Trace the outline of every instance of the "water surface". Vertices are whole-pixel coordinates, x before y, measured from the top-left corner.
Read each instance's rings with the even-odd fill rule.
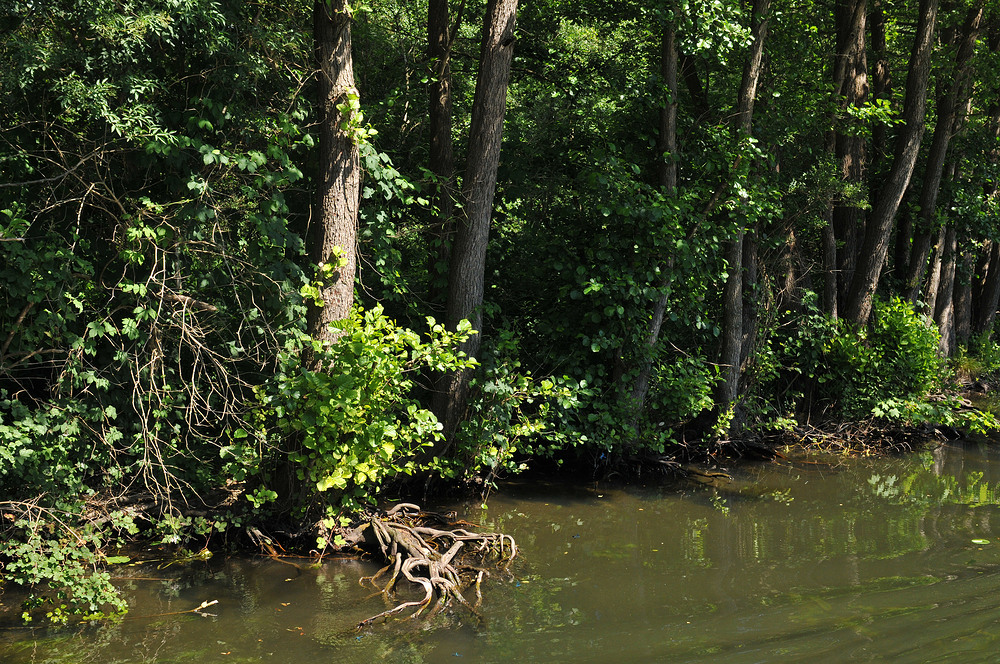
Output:
[[[64,629],[0,629],[0,661],[12,664],[51,662],[280,662],[289,664],[327,662],[729,662],[994,662],[1000,642],[1000,451],[984,444],[964,443],[891,459],[806,458],[792,463],[742,465],[732,469],[733,482],[716,487],[661,483],[619,487],[584,481],[575,485],[517,481],[491,496],[486,510],[473,503],[457,506],[462,518],[514,535],[523,553],[510,578],[495,577],[485,588],[482,624],[465,619],[388,623],[356,632],[354,624],[387,608],[383,600],[358,581],[377,567],[357,561],[329,561],[317,569],[300,569],[268,559],[231,559],[162,568],[153,563],[120,571],[132,612],[121,623]],[[166,615],[212,600],[219,602],[200,614]]]

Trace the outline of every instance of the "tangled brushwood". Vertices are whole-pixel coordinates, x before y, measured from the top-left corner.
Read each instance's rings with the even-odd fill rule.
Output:
[[[428,616],[432,616],[456,603],[478,617],[478,608],[482,601],[481,584],[491,570],[506,571],[519,552],[512,536],[499,533],[475,533],[465,527],[474,525],[463,521],[453,521],[454,515],[424,511],[414,504],[402,503],[383,513],[372,515],[356,532],[359,544],[387,564],[374,575],[363,579],[361,583],[372,583],[390,604],[399,580],[404,579],[423,588],[424,596],[417,600],[401,602],[374,616],[360,622],[358,629],[413,608],[409,617],[417,617],[430,607]],[[471,604],[464,593],[474,588],[475,602]],[[382,586],[378,581],[387,573],[390,577]]]

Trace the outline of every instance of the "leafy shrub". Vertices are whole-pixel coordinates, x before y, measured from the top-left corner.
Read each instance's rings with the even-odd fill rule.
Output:
[[[127,606],[111,582],[110,575],[98,567],[109,560],[101,552],[103,537],[119,526],[135,534],[135,527],[130,518],[120,513],[113,514],[110,522],[98,527],[83,521],[77,509],[56,509],[40,508],[32,503],[7,503],[13,508],[2,514],[12,520],[0,523],[0,567],[3,571],[0,581],[11,581],[31,588],[23,616],[28,622],[38,610],[45,610],[45,617],[52,623],[67,623],[70,617],[99,618],[125,613]]]
[[[516,336],[511,330],[498,330],[482,352],[483,362],[471,384],[468,415],[456,438],[456,449],[449,459],[437,459],[435,470],[445,477],[461,477],[468,479],[475,475],[484,474],[488,482],[501,473],[515,473],[525,469],[528,457],[554,458],[562,451],[580,444],[587,439],[570,421],[580,405],[580,398],[585,392],[578,383],[566,376],[538,379],[521,369],[519,344]]]
[[[280,355],[280,370],[262,393],[263,405],[275,419],[282,436],[291,443],[290,461],[296,469],[297,480],[319,493],[334,490],[337,503],[346,510],[357,509],[364,497],[374,495],[387,479],[415,472],[419,451],[442,439],[441,426],[436,417],[419,403],[415,380],[422,370],[445,371],[469,368],[475,363],[454,348],[473,332],[466,321],[453,334],[429,318],[429,339],[424,342],[416,332],[396,325],[378,306],[365,312],[356,307],[349,318],[334,324],[341,332],[337,340],[326,348],[306,337]],[[302,359],[310,355],[313,368],[309,368]]]
[[[1000,344],[990,338],[990,334],[986,333],[970,340],[968,347],[960,347],[957,354],[953,359],[952,364],[959,376],[973,381],[984,377],[990,378],[1000,373]]]
[[[941,386],[944,367],[938,353],[939,335],[936,328],[915,312],[912,305],[898,298],[887,301],[877,300],[869,329],[855,330],[842,321],[830,319],[815,308],[815,299],[807,300],[808,309],[787,347],[787,363],[813,380],[815,391],[812,407],[834,405],[841,416],[849,418],[870,417],[878,407],[879,414],[888,415],[893,412],[878,405],[894,400],[919,401],[929,392]]]

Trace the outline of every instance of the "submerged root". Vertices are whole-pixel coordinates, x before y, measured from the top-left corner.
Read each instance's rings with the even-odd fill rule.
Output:
[[[518,554],[517,545],[511,536],[500,533],[476,533],[461,527],[473,524],[450,521],[446,515],[423,511],[416,505],[403,503],[380,515],[373,515],[363,527],[366,531],[365,540],[376,555],[387,564],[374,575],[363,578],[362,583],[371,583],[388,599],[401,578],[423,589],[423,597],[417,600],[403,602],[357,624],[359,628],[410,610],[409,618],[417,617],[430,607],[429,615],[434,615],[454,604],[460,605],[478,618],[477,609],[482,601],[481,583],[488,572],[487,566],[504,570]],[[471,604],[463,594],[473,585],[477,602]],[[391,570],[388,581],[380,587],[378,580]]]

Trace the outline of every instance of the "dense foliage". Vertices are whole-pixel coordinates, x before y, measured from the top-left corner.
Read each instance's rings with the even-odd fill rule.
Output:
[[[311,265],[307,257],[319,160],[311,3],[268,0],[13,0],[0,13],[0,333],[0,578],[36,585],[53,618],[120,610],[106,577],[85,574],[101,564],[115,539],[145,528],[163,542],[184,542],[278,515],[325,524],[375,501],[387,486],[492,480],[542,458],[605,465],[692,449],[692,445],[825,418],[954,421],[950,401],[926,401],[946,388],[948,354],[988,353],[1000,291],[1000,227],[996,215],[999,14],[993,3],[957,2],[940,9],[930,68],[924,146],[887,240],[893,246],[878,277],[870,319],[844,319],[849,280],[892,157],[892,141],[907,130],[903,111],[914,18],[927,2],[869,3],[871,93],[851,100],[835,65],[846,34],[842,10],[804,0],[774,0],[766,16],[766,42],[749,133],[735,126],[744,67],[765,2],[549,0],[521,5],[485,272],[482,330],[443,325],[452,229],[440,194],[461,190],[461,165],[450,183],[429,169],[428,85],[443,73],[427,54],[427,1],[374,0],[353,9],[354,65],[360,94],[344,101],[364,172],[357,232],[356,307],[325,346],[309,336],[306,321],[334,267]],[[452,135],[458,164],[467,160],[484,1],[451,8]],[[458,431],[444,432],[432,405],[437,374],[469,371],[471,390]],[[739,279],[740,360],[735,368],[719,359],[734,313],[723,294]],[[936,185],[929,153],[949,99],[963,110],[947,120],[951,142]],[[185,511],[225,490],[238,499],[199,521]],[[676,104],[677,149],[663,153],[664,110]],[[954,56],[978,9],[970,64],[960,71]],[[677,91],[671,96],[668,36],[675,40]],[[458,350],[474,333],[483,339],[475,359]],[[891,88],[875,80],[875,61],[893,71]],[[732,370],[739,382],[737,399],[720,396]],[[927,186],[941,189],[931,211],[920,209]],[[676,166],[676,185],[663,185],[666,165]],[[860,175],[847,166],[849,154],[865,163]]]

